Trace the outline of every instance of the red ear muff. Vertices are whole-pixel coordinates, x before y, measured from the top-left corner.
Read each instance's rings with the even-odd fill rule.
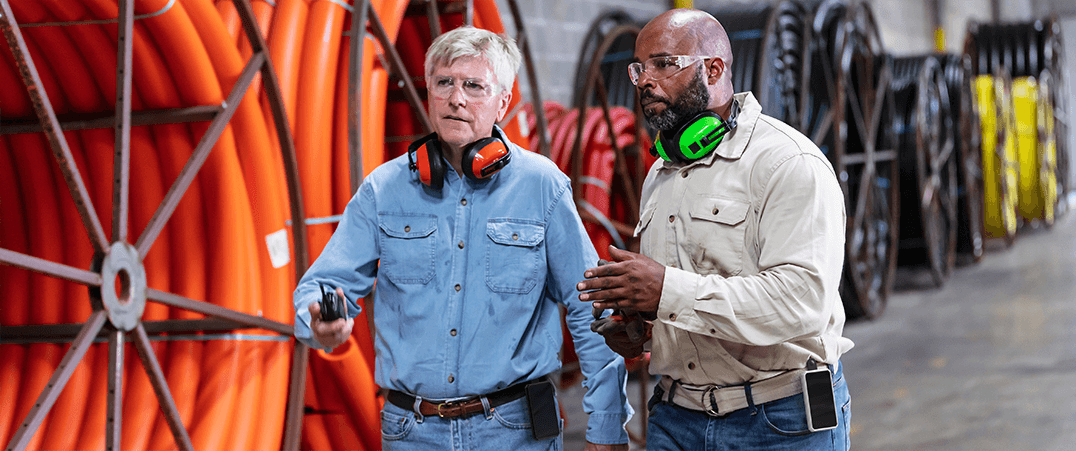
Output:
[[[465,175],[472,180],[478,180],[490,177],[509,163],[511,157],[509,148],[505,142],[498,137],[488,137],[479,140],[469,145],[462,161]]]
[[[419,178],[422,183],[432,188],[439,190],[443,188],[445,172],[445,166],[440,147],[440,143],[436,133],[432,133],[410,144],[408,148],[409,168],[418,172]]]

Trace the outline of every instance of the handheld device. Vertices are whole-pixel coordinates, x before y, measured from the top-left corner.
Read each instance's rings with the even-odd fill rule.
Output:
[[[543,440],[558,436],[561,433],[558,410],[555,403],[555,388],[552,382],[547,379],[529,384],[525,388],[533,436],[537,440]]]
[[[835,429],[838,424],[838,420],[832,382],[832,375],[826,366],[814,369],[808,369],[802,376],[803,393],[806,412],[806,417],[808,429],[813,432]]]
[[[324,284],[319,284],[321,289],[322,297],[320,302],[321,316],[321,320],[325,322],[329,322],[346,317],[346,305],[343,298],[338,295],[334,287],[329,286],[328,292]]]

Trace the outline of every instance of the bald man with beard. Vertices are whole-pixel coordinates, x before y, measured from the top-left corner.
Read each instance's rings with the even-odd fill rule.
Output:
[[[706,12],[679,8],[657,16],[640,31],[629,73],[648,124],[659,131],[652,151],[661,157],[649,170],[640,201],[640,220],[636,228],[641,254],[610,248],[614,262],[587,270],[578,286],[579,299],[601,309],[612,309],[619,314],[599,320],[592,326],[615,352],[629,359],[651,351],[649,371],[660,378],[648,406],[647,449],[668,450],[848,450],[849,445],[850,397],[839,358],[854,345],[842,335],[846,316],[838,290],[843,266],[846,216],[844,198],[832,166],[814,143],[797,130],[765,114],[751,92],[734,93],[730,69],[734,59],[727,34],[719,22]]]

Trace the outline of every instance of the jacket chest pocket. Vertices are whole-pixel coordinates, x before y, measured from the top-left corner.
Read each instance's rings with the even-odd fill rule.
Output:
[[[748,202],[716,197],[701,196],[694,199],[689,210],[691,221],[688,227],[685,249],[691,257],[697,271],[702,274],[718,274],[724,277],[736,276],[742,271],[746,230],[746,219],[750,206]]]
[[[486,260],[486,284],[493,292],[523,294],[530,292],[537,284],[541,273],[544,278],[543,263],[545,228],[544,224],[515,221],[506,219],[492,219],[487,224],[487,234],[488,238]]]
[[[425,284],[433,279],[435,272],[435,255],[436,217],[424,215],[397,215],[381,214],[379,218],[379,226],[382,232],[379,238],[381,246],[379,271],[384,272],[389,279],[398,284]]]

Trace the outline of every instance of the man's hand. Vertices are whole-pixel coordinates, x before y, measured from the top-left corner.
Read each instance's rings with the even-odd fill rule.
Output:
[[[610,253],[614,262],[586,270],[584,274],[585,280],[577,284],[577,290],[582,292],[579,296],[580,301],[592,301],[595,308],[602,309],[617,309],[652,314],[656,312],[662,291],[665,267],[653,260],[641,254],[620,250],[610,245]]]
[[[629,449],[628,444],[604,445],[600,445],[587,442],[584,449],[586,451],[628,451]]]
[[[325,322],[321,320],[320,307],[320,302],[313,302],[307,307],[310,313],[311,321],[310,325],[313,337],[323,346],[327,348],[334,348],[346,342],[352,331],[354,322],[353,318],[343,318],[330,322]],[[341,299],[345,299],[342,289],[338,288],[336,290]]]
[[[619,318],[611,317],[595,321],[592,325],[591,330],[602,335],[609,348],[626,359],[634,358],[642,354],[644,343],[650,339],[652,324],[638,319],[625,322]],[[640,331],[629,335],[628,329],[634,327]]]

